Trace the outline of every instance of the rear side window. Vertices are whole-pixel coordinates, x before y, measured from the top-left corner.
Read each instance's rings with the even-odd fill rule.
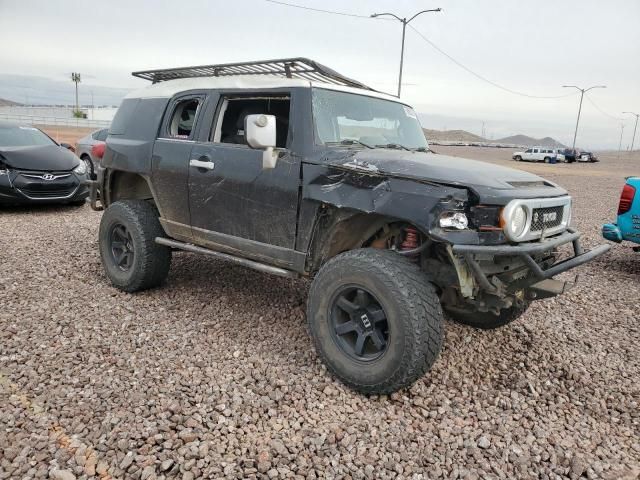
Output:
[[[166,126],[164,137],[187,140],[192,138],[194,133],[194,128],[197,115],[202,99],[198,97],[194,98],[181,99],[174,103],[172,111]]]
[[[106,141],[106,140],[108,133],[108,129],[102,129],[93,133],[95,134],[91,135],[93,136],[94,140],[101,141]]]

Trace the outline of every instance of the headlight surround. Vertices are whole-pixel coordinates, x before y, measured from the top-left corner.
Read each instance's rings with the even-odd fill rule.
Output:
[[[77,174],[82,175],[86,174],[87,170],[87,168],[86,164],[82,159],[79,164],[73,171]]]
[[[527,207],[516,202],[510,202],[504,209],[502,213],[502,224],[505,234],[510,241],[517,241],[521,240],[527,232],[527,227],[529,219],[529,211]]]

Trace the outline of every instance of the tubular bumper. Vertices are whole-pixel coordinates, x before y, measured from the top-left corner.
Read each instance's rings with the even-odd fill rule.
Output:
[[[580,233],[569,227],[566,232],[552,238],[536,242],[531,242],[519,245],[498,245],[492,246],[470,245],[452,245],[453,253],[461,254],[467,262],[479,284],[489,291],[495,290],[495,286],[490,283],[487,277],[474,257],[475,254],[486,254],[496,256],[516,256],[522,258],[537,280],[544,280],[583,264],[605,253],[610,249],[610,245],[601,245],[589,251],[584,252],[579,241]],[[535,261],[532,255],[550,251],[571,241],[575,256],[555,264],[545,270]]]

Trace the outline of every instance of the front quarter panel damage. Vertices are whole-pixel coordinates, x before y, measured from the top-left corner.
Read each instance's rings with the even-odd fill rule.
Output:
[[[339,209],[347,209],[352,211],[405,221],[412,224],[425,233],[430,233],[434,228],[437,219],[443,210],[459,207],[469,201],[467,189],[426,182],[421,182],[386,175],[365,165],[354,164],[347,159],[340,165],[303,164],[303,178],[305,179],[302,195],[304,203],[312,202],[318,205],[330,205]]]

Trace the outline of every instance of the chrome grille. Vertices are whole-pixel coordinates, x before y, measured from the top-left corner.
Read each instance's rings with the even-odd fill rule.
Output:
[[[535,232],[560,226],[563,220],[564,206],[555,206],[553,207],[546,207],[533,209],[530,231]]]

